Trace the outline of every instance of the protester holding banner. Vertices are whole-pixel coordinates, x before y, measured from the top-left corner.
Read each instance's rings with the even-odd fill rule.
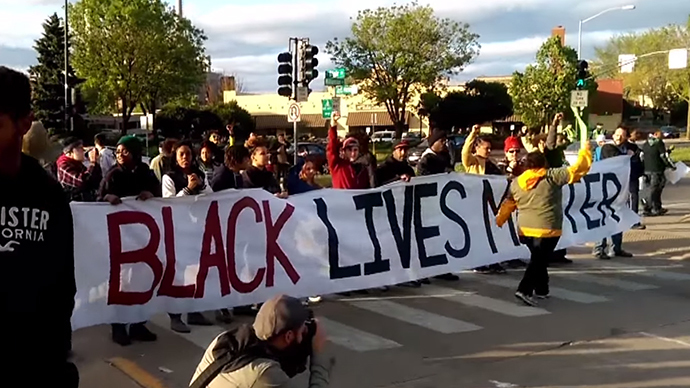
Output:
[[[305,161],[302,157],[296,165],[291,168],[287,177],[287,190],[289,195],[299,194],[320,189],[322,188],[315,182],[315,178],[318,172],[314,163],[310,161]]]
[[[121,198],[134,196],[143,201],[155,197],[161,197],[161,185],[151,169],[142,161],[142,147],[140,141],[135,136],[125,136],[119,140],[115,154],[117,164],[108,173],[102,181],[99,193],[99,200],[108,202],[113,205],[121,204]],[[131,324],[128,332],[126,324],[117,323],[112,325],[112,341],[122,346],[127,346],[134,340],[145,342],[155,341],[158,337],[146,328],[145,322]]]
[[[446,143],[447,136],[446,132],[438,128],[434,128],[431,132],[427,139],[428,147],[422,154],[418,164],[418,171],[419,175],[431,175],[447,173],[453,171],[453,164],[450,157]],[[451,273],[447,273],[434,277],[439,279],[453,281],[459,280],[458,276]],[[420,279],[420,283],[429,284],[429,279]]]
[[[490,156],[492,148],[491,142],[487,139],[480,136],[479,135],[481,129],[479,125],[474,125],[463,146],[461,155],[463,166],[466,172],[471,174],[486,175],[503,175],[502,170],[490,160]],[[489,274],[505,274],[506,270],[500,264],[496,263],[488,266],[479,267],[474,269],[475,272]]]
[[[369,172],[366,166],[360,163],[356,163],[359,157],[359,149],[360,145],[357,139],[349,137],[341,144],[337,135],[337,122],[340,117],[339,112],[334,112],[331,117],[327,148],[327,159],[332,178],[332,185],[334,189],[365,189],[370,188],[370,181]]]
[[[639,178],[643,172],[643,168],[640,156],[640,150],[637,145],[628,141],[628,129],[620,125],[615,131],[613,135],[613,144],[606,144],[601,147],[601,160],[617,156],[628,155],[630,158],[630,177],[629,184],[630,206],[636,214],[637,213],[639,204]],[[611,236],[612,248],[612,254],[617,257],[631,257],[634,255],[622,249],[623,233],[618,233]],[[598,259],[606,260],[610,259],[607,249],[607,237],[596,243],[592,254]],[[632,227],[636,229],[645,228],[639,222]]]
[[[577,162],[571,167],[548,168],[548,163],[544,154],[540,152],[533,152],[527,155],[525,163],[526,170],[510,184],[509,194],[502,203],[496,219],[498,226],[503,226],[511,216],[512,211],[518,210],[518,225],[521,241],[529,248],[531,255],[529,264],[515,294],[518,299],[531,306],[537,306],[534,297],[542,299],[549,297],[548,259],[553,254],[562,233],[563,209],[562,186],[577,182],[588,173],[592,163],[591,146],[588,141],[580,151]]]
[[[270,156],[266,143],[260,141],[253,143],[254,147],[251,150],[251,165],[242,174],[244,188],[261,188],[279,197],[283,198],[287,196],[287,193],[283,193],[277,180],[274,174],[266,168],[268,167]]]
[[[403,140],[394,142],[392,154],[387,157],[386,160],[379,165],[376,170],[376,180],[379,186],[385,185],[400,180],[407,182],[416,175],[415,174],[414,170],[407,161],[407,153],[410,147],[409,143]]]
[[[210,186],[214,192],[230,189],[238,189],[243,188],[243,180],[241,172],[249,168],[251,161],[249,150],[242,145],[234,145],[227,148],[225,152],[224,163],[218,166],[214,169],[213,176],[210,181]]]
[[[4,184],[0,194],[0,257],[3,264],[3,280],[0,286],[0,299],[2,347],[5,357],[0,365],[5,386],[37,386],[31,378],[38,373],[50,379],[50,385],[68,388],[78,388],[79,378],[77,368],[68,359],[71,349],[72,332],[70,319],[74,310],[76,289],[74,267],[74,250],[73,219],[69,204],[60,186],[34,158],[22,154],[23,137],[31,128],[34,117],[31,106],[31,88],[29,79],[22,73],[0,66],[0,180]],[[13,385],[7,381],[23,381]]]

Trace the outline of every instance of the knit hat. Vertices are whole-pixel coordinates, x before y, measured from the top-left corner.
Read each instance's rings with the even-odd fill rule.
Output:
[[[141,155],[142,149],[141,143],[136,137],[132,135],[121,137],[116,145],[123,145],[131,154],[136,155]]]
[[[521,144],[520,139],[514,136],[510,136],[505,139],[504,144],[504,152],[507,152],[512,149],[518,149],[518,151],[521,147]]]
[[[404,140],[398,140],[393,142],[393,150],[403,148],[407,149],[410,148],[410,145],[408,141]]]
[[[447,136],[446,132],[440,129],[433,129],[431,133],[428,137],[428,146],[430,147],[437,141],[443,139],[445,139]]]
[[[348,137],[343,143],[343,149],[349,148],[352,147],[358,147],[359,149],[359,142],[356,138],[352,137]]]
[[[286,331],[298,329],[310,318],[310,311],[303,305],[299,299],[285,295],[277,295],[264,303],[259,310],[256,316],[253,324],[253,328],[257,337],[261,340],[268,340]]]
[[[67,137],[69,138],[65,138],[62,142],[63,153],[67,154],[71,152],[78,147],[83,145],[83,141],[82,140],[75,137]]]

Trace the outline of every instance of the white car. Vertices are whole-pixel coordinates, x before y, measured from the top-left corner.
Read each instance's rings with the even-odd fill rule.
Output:
[[[378,142],[392,142],[394,138],[395,132],[391,131],[378,131],[380,132],[376,132],[371,135],[371,141],[375,143]]]

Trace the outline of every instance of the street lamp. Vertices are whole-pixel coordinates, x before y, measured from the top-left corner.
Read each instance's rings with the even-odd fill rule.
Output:
[[[623,10],[633,10],[637,7],[634,5],[624,5],[626,6],[613,7],[602,11],[588,18],[579,21],[578,40],[578,47],[577,51],[578,55],[578,59],[582,59],[581,56],[581,51],[582,29],[583,24],[592,20],[604,14],[612,11]]]

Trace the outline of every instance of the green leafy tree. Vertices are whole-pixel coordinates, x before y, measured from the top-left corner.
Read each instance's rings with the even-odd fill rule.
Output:
[[[349,76],[359,84],[361,90],[368,99],[385,106],[399,136],[405,129],[408,106],[415,96],[434,87],[449,77],[458,73],[479,53],[478,35],[470,32],[469,25],[435,16],[432,8],[413,2],[406,5],[363,10],[359,12],[351,27],[351,36],[341,40],[335,39],[327,43],[326,49],[335,64],[345,68]]]
[[[685,25],[674,24],[638,33],[634,33],[612,38],[605,46],[596,49],[597,65],[602,73],[624,79],[626,97],[633,99],[643,97],[651,102],[656,119],[663,112],[677,113],[679,108],[690,102],[690,68],[682,69],[669,69],[667,52],[673,49],[686,48],[690,47],[690,15]],[[638,57],[632,73],[621,73],[618,64],[618,58],[619,54],[633,54]],[[690,140],[690,112],[686,112],[686,119],[688,123],[686,136]]]
[[[555,114],[561,112],[568,114],[569,110],[571,92],[576,86],[578,56],[573,48],[562,45],[559,37],[550,37],[540,48],[536,56],[536,64],[527,66],[524,73],[514,72],[509,89],[512,98],[515,112],[521,115],[523,121],[527,126],[540,128],[550,123]],[[585,84],[591,100],[597,88],[596,82],[592,79]]]
[[[204,59],[202,42],[206,39],[201,31],[193,27],[189,21],[181,18],[162,0],[130,0],[124,1],[98,0],[80,0],[70,7],[70,22],[74,37],[74,49],[73,62],[78,75],[87,79],[85,87],[92,91],[85,94],[96,97],[94,108],[98,110],[117,108],[123,119],[123,135],[126,134],[126,125],[135,107],[143,105],[148,110],[157,103],[188,93],[201,85],[205,68],[202,64]]]
[[[64,63],[64,27],[62,21],[56,14],[52,14],[43,24],[44,31],[42,37],[36,40],[34,47],[38,55],[37,60],[38,64],[30,67],[29,72],[32,83],[33,103],[36,116],[51,133],[58,133],[63,131],[65,127],[65,112],[64,108],[65,102]],[[69,67],[69,74],[73,77],[73,69]]]
[[[475,124],[481,124],[505,118],[513,114],[513,104],[507,88],[504,84],[493,82],[486,82],[478,80],[474,80],[467,83],[462,91],[449,93],[442,97],[432,94],[424,94],[421,100],[422,110],[429,113],[430,120],[435,126],[445,130],[449,130],[454,127],[458,129],[468,128]]]

